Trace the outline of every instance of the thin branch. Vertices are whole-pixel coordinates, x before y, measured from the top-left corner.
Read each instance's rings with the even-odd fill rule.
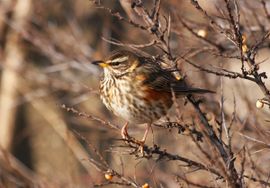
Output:
[[[118,130],[119,132],[120,128],[118,126],[113,124],[108,121],[101,119],[101,118],[90,115],[84,112],[81,112],[75,109],[76,108],[68,107],[64,104],[60,107],[66,110],[68,112],[70,112],[80,117],[86,118],[87,119],[96,121],[101,123],[102,124],[107,126],[115,130]]]

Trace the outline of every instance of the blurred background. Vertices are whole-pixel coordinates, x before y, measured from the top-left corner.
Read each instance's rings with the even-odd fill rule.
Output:
[[[128,149],[117,146],[125,144],[116,139],[121,139],[120,132],[111,128],[97,119],[104,120],[121,127],[125,122],[111,114],[100,101],[98,91],[101,69],[91,65],[91,61],[105,58],[110,52],[120,47],[108,41],[139,45],[150,43],[153,36],[147,32],[136,27],[112,15],[104,6],[128,19],[141,24],[143,19],[135,14],[130,5],[132,0],[106,0],[94,3],[87,0],[58,0],[0,0],[0,7],[0,165],[0,187],[92,187],[107,181],[104,177],[104,173],[96,169],[89,160],[90,157],[96,159],[96,148],[110,167],[136,180],[139,185],[147,183],[152,187],[200,187],[175,178],[181,176],[198,184],[213,187],[224,187],[225,183],[213,177],[211,173],[196,170],[175,161],[162,161],[158,162],[154,159],[141,159],[129,154]],[[229,124],[233,122],[231,128],[233,132],[232,147],[238,162],[236,167],[246,166],[245,174],[268,181],[270,165],[269,145],[270,127],[269,109],[266,105],[261,109],[256,108],[256,101],[263,98],[264,94],[256,84],[248,80],[223,78],[201,71],[186,63],[181,61],[179,67],[191,85],[216,91],[216,95],[205,95],[203,109],[208,115],[210,121],[214,128],[222,118]],[[160,2],[160,17],[171,17],[171,31],[170,46],[175,57],[185,54],[194,53],[190,58],[197,64],[215,69],[222,68],[241,73],[241,62],[236,58],[230,58],[212,53],[212,45],[203,38],[223,46],[225,55],[237,55],[237,50],[234,44],[221,33],[215,31],[204,17],[188,0],[168,0]],[[259,41],[270,28],[270,1],[239,0],[241,30],[246,36],[247,46],[252,45]],[[157,144],[168,151],[210,166],[211,161],[204,156],[188,133],[179,134],[177,129],[153,127],[153,133],[148,136],[147,144],[152,145]],[[190,104],[184,105],[184,99],[179,99],[180,114],[174,106],[166,119],[193,125],[197,121],[195,112]],[[223,0],[199,0],[199,4],[223,27],[227,29],[226,20],[221,17],[226,13],[220,11],[225,4]],[[262,72],[270,73],[269,40],[258,51],[256,58]],[[131,135],[141,139],[145,125],[131,125],[129,129]],[[162,55],[162,51],[154,46],[141,49],[153,56]],[[260,182],[246,181],[247,187],[261,187]],[[143,1],[145,7],[151,11],[153,1]],[[206,142],[200,144],[204,151],[212,153]],[[88,116],[68,111],[69,106]],[[244,147],[248,154],[244,164],[242,153]],[[188,25],[200,38],[196,37],[183,23]],[[265,79],[266,86],[270,88],[270,79]],[[117,185],[106,185],[112,187]]]

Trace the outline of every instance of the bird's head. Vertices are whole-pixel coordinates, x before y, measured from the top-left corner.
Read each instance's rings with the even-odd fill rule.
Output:
[[[140,62],[139,63],[139,58],[136,54],[129,51],[119,51],[114,53],[110,56],[107,59],[98,61],[94,61],[93,64],[98,65],[104,69],[104,74],[110,74],[110,76],[119,77],[120,77],[128,73],[132,72],[136,69]]]

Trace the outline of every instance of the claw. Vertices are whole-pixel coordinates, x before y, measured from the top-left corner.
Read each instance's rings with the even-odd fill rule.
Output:
[[[139,141],[138,142],[139,146],[139,150],[142,155],[144,155],[144,146],[145,142]]]

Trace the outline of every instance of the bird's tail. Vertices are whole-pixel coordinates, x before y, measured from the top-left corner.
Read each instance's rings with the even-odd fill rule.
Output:
[[[217,93],[211,90],[204,89],[198,88],[191,88],[189,89],[191,93],[202,93],[200,94],[209,93]]]
[[[215,92],[210,90],[198,88],[186,88],[184,89],[179,90],[181,91],[177,90],[176,89],[175,93],[184,94],[198,94],[213,93],[217,93]]]

